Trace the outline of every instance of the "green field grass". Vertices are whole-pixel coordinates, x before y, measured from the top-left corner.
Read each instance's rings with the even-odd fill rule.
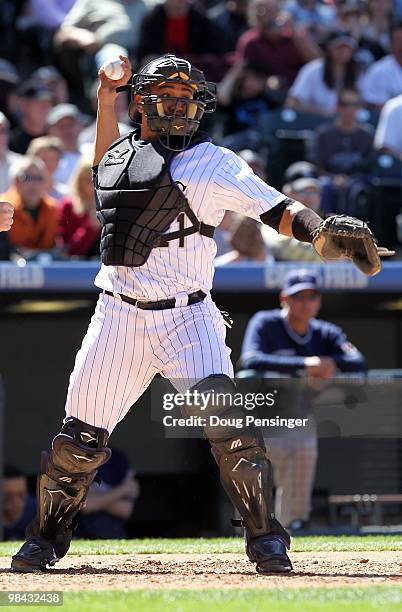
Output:
[[[109,610],[113,612],[237,612],[369,612],[373,610],[384,612],[402,612],[402,588],[394,584],[384,584],[380,586],[368,586],[313,588],[225,589],[182,590],[158,589],[65,592],[63,607],[51,607],[65,612],[93,612]],[[71,554],[101,554],[202,553],[209,554],[229,552],[244,553],[242,538],[200,539],[152,539],[117,541],[75,541],[71,548]],[[402,551],[402,538],[397,536],[343,537],[324,537],[294,537],[292,550],[301,552],[318,551]],[[0,543],[0,555],[8,556],[18,550],[19,542]],[[17,606],[21,610],[49,610],[49,606]]]
[[[162,539],[105,540],[77,540],[72,543],[69,554],[121,554],[198,553],[212,554],[221,553],[244,553],[244,547],[242,537],[232,538]],[[402,551],[402,536],[386,536],[380,535],[378,536],[337,536],[293,537],[292,542],[291,552],[314,552],[321,551],[325,552],[346,551],[356,552],[365,551]],[[0,556],[6,556],[14,553],[19,547],[21,543],[17,542],[2,542],[0,546]]]
[[[396,587],[372,586],[363,588],[317,588],[253,590],[249,589],[214,590],[210,589],[200,590],[173,590],[165,591],[161,589],[130,591],[73,592],[64,594],[63,606],[51,608],[63,612],[104,612],[108,611],[117,612],[216,612],[257,612],[261,611],[274,612],[362,612],[370,611],[395,612],[402,610],[402,591]],[[35,610],[49,611],[49,607],[35,606]],[[18,606],[19,610],[32,610],[32,607]]]

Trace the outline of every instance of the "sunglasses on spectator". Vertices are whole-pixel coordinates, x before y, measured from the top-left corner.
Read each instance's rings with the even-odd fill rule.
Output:
[[[44,176],[40,175],[24,174],[22,174],[17,177],[19,181],[24,182],[41,182],[45,180]]]

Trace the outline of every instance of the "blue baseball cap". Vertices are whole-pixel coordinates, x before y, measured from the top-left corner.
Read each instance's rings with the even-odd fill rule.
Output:
[[[286,275],[282,288],[282,293],[287,296],[290,296],[304,290],[311,290],[319,292],[319,284],[317,275],[313,272],[303,268],[302,270],[292,271]]]

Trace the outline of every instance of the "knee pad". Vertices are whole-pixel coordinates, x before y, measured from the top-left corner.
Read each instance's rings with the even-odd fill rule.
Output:
[[[203,395],[204,400],[202,413],[198,407],[187,406],[183,409],[187,415],[192,414],[205,418],[204,432],[206,437],[210,440],[222,440],[230,438],[243,428],[238,426],[244,422],[244,409],[240,406],[236,406],[233,402],[233,395],[236,391],[236,387],[234,383],[227,375],[221,374],[211,375],[200,381],[189,390],[194,394],[198,393]]]
[[[106,430],[91,426],[71,416],[66,420],[59,434],[54,437],[51,453],[42,452],[41,469],[37,484],[38,514],[37,527],[39,535],[55,543],[56,552],[60,558],[66,554],[70,543],[73,526],[73,520],[76,515],[84,506],[88,490],[97,473],[97,468],[104,464],[111,457],[111,450],[106,447],[109,435]]]

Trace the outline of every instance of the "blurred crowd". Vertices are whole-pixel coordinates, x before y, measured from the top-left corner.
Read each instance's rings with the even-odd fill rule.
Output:
[[[97,71],[104,61],[121,53],[129,55],[134,70],[161,53],[171,52],[186,58],[204,71],[208,79],[218,83],[218,111],[204,124],[216,143],[230,148],[240,154],[261,178],[325,216],[335,213],[352,214],[368,221],[382,243],[402,255],[401,187],[402,183],[402,0],[386,0],[162,0],[3,0],[0,21],[0,199],[11,201],[15,208],[14,225],[9,233],[0,235],[0,259],[89,259],[98,257],[100,229],[96,216],[91,171],[91,158],[95,129]],[[317,258],[310,245],[298,243],[252,221],[227,213],[216,235],[218,246],[216,265],[239,261],[292,260],[313,261]],[[127,115],[128,101],[124,92],[117,98],[121,133],[134,129]]]

